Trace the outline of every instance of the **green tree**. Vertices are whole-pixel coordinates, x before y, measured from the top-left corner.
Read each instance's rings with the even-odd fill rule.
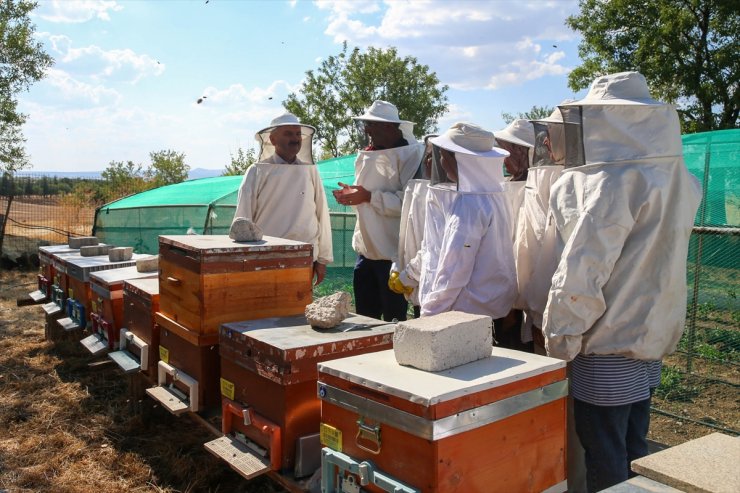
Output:
[[[580,13],[568,18],[566,24],[584,36],[578,50],[583,63],[569,74],[569,86],[576,91],[586,87],[595,77],[603,74],[629,70],[639,71],[645,76],[655,97],[678,105],[684,133],[737,127],[740,108],[740,95],[738,91],[740,75],[740,4],[735,0],[589,0],[580,0]]]
[[[124,162],[120,161],[111,161],[105,170],[101,173],[104,183],[100,194],[105,202],[143,191],[152,187],[152,184],[145,180],[146,172],[143,168],[143,165],[135,163],[131,161]],[[97,195],[94,200],[100,200]],[[85,189],[85,194],[90,194]]]
[[[554,110],[554,108],[546,106],[538,106],[534,105],[529,111],[521,113],[521,112],[516,115],[505,112],[502,113],[502,118],[507,125],[517,119],[534,120],[539,120],[548,117]]]
[[[399,57],[396,48],[381,49],[370,47],[365,53],[358,48],[348,51],[346,42],[341,52],[324,60],[318,69],[306,71],[306,78],[299,92],[290,94],[283,104],[286,109],[300,118],[303,123],[313,125],[316,129],[316,138],[323,149],[322,157],[331,156],[336,157],[356,150],[361,145],[351,117],[359,115],[376,100],[386,100],[396,105],[402,118],[416,123],[414,133],[419,137],[436,130],[437,120],[447,111],[446,85],[441,85],[437,76],[428,66],[419,64],[414,57]]]
[[[239,148],[236,155],[230,153],[231,162],[226,167],[222,176],[244,175],[249,167],[257,161],[257,158],[255,149],[250,148],[245,151],[241,148]]]
[[[150,153],[151,162],[151,166],[147,172],[147,177],[153,181],[155,187],[183,182],[187,179],[190,168],[185,162],[185,154],[176,152],[172,150],[163,150]]]

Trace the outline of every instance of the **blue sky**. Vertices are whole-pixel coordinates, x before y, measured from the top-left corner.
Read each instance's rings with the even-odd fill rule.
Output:
[[[33,15],[38,37],[56,61],[46,78],[20,97],[20,109],[30,117],[24,131],[34,171],[102,171],[111,160],[149,164],[149,152],[170,149],[184,153],[191,168],[223,169],[239,148],[254,147],[254,133],[282,111],[281,103],[289,93],[298,90],[307,70],[316,69],[324,58],[340,52],[343,40],[352,46],[397,47],[401,56],[412,55],[439,75],[441,82],[448,85],[449,112],[438,123],[442,131],[456,121],[471,121],[491,130],[503,128],[502,112],[515,113],[529,110],[533,105],[550,106],[575,96],[567,86],[567,73],[580,63],[576,50],[580,38],[563,24],[566,17],[577,12],[576,1],[401,1],[347,0],[343,1],[147,0],[41,0]],[[202,105],[195,101],[205,95]]]

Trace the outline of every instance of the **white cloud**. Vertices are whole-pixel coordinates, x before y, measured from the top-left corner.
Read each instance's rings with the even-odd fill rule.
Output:
[[[59,90],[63,99],[68,101],[75,100],[89,101],[97,105],[116,105],[121,99],[121,95],[114,89],[107,88],[100,84],[94,85],[85,83],[75,79],[67,73],[58,69],[52,68],[47,71],[47,75],[45,82]]]
[[[331,12],[325,32],[336,43],[347,41],[350,45],[383,47],[396,46],[402,56],[411,54],[435,71],[443,82],[457,89],[490,89],[519,84],[545,76],[566,74],[570,69],[564,63],[565,53],[549,47],[557,42],[575,39],[575,35],[562,22],[566,16],[577,11],[577,1],[565,1],[467,1],[425,0],[402,2],[386,0],[382,6],[377,2],[316,2],[318,8]]]
[[[301,84],[292,85],[285,81],[281,80],[276,80],[267,87],[263,88],[259,87],[248,89],[241,84],[233,84],[227,88],[223,89],[218,89],[214,87],[208,87],[204,89],[203,94],[207,96],[209,103],[218,104],[247,104],[251,105],[256,104],[264,104],[272,106],[281,101],[290,93],[297,91]]]
[[[83,23],[95,19],[106,21],[110,21],[110,17],[109,12],[121,11],[124,7],[113,0],[53,0],[49,2],[41,2],[38,12],[39,16],[47,21],[57,23]]]

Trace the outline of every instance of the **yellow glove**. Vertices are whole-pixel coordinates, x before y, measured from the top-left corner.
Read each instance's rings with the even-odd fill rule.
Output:
[[[405,286],[401,281],[399,277],[399,272],[393,271],[390,275],[388,282],[389,289],[395,293],[399,294],[410,295],[413,291],[414,287]]]

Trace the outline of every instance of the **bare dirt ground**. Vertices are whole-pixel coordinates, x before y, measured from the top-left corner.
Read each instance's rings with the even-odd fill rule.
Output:
[[[205,428],[186,417],[177,418],[150,403],[147,412],[137,415],[131,414],[124,377],[110,367],[90,368],[91,357],[82,353],[80,344],[64,343],[54,345],[44,339],[43,314],[39,306],[17,307],[15,299],[35,289],[35,272],[0,271],[0,491],[17,492],[161,492],[226,492],[275,493],[285,491],[267,477],[246,481],[206,451],[202,444],[214,437]]]

